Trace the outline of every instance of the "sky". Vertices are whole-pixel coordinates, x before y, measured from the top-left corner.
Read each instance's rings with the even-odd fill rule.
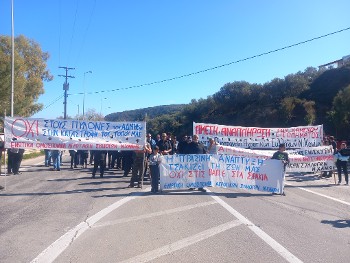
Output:
[[[68,71],[68,75],[76,77],[68,79],[69,87],[67,105],[67,115],[73,117],[92,108],[98,113],[107,114],[162,105],[179,104],[188,104],[194,99],[205,99],[219,91],[226,83],[237,81],[262,84],[304,70],[308,67],[315,67],[336,60],[350,54],[350,29],[275,52],[260,56],[255,56],[296,44],[350,27],[350,20],[349,16],[350,0],[295,0],[291,1],[277,0],[222,0],[218,1],[206,0],[178,0],[174,1],[160,0],[29,0],[14,0],[14,35],[23,35],[37,42],[44,52],[51,54],[46,66],[55,79],[44,83],[45,93],[37,100],[44,105],[44,109],[32,116],[36,118],[56,118],[64,115],[63,88],[65,70],[59,67],[76,68]],[[0,0],[0,34],[11,36],[11,0]]]

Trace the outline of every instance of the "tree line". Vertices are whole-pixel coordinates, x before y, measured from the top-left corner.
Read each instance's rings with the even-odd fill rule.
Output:
[[[192,121],[198,122],[237,126],[264,127],[289,127],[324,124],[325,133],[345,140],[349,139],[350,117],[350,63],[340,68],[321,70],[311,67],[297,73],[288,75],[283,78],[276,78],[264,84],[257,84],[244,81],[237,81],[225,84],[219,91],[205,99],[193,100],[187,105],[178,107],[174,106],[172,112],[165,106],[154,107],[156,114],[152,113],[152,108],[147,108],[146,118],[148,131],[153,134],[157,134],[166,131],[177,135],[192,134]],[[110,121],[124,121],[131,111],[111,114],[104,117]],[[128,120],[145,120],[145,108],[132,111],[133,118]],[[153,117],[147,119],[147,115]]]

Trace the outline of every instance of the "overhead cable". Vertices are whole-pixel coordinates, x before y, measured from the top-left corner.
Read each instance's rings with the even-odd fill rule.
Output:
[[[336,34],[346,31],[350,29],[350,27],[343,29],[326,34],[293,44],[280,48],[259,54],[234,61],[220,65],[205,69],[199,71],[186,74],[170,78],[158,81],[131,86],[123,88],[120,88],[108,90],[96,91],[90,92],[86,92],[85,94],[96,94],[112,92],[117,91],[130,89],[153,85],[171,81],[203,73],[214,70],[234,64],[260,57],[266,55],[277,52],[294,47],[323,38]],[[71,95],[83,95],[84,93],[80,92],[81,93],[68,94]]]

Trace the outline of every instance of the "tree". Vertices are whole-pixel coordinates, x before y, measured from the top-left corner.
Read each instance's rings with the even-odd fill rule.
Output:
[[[85,114],[84,119],[87,121],[104,121],[104,116],[100,113],[96,112],[96,110],[94,109],[88,109]],[[79,120],[83,120],[83,115],[77,115],[73,118]]]
[[[336,96],[334,97],[332,110],[327,112],[327,116],[328,118],[333,124],[335,128],[336,134],[337,137],[347,139],[348,135],[349,137],[348,132],[350,128],[350,85],[343,90],[340,90]]]
[[[53,78],[48,69],[46,63],[49,57],[48,53],[42,51],[40,45],[33,40],[29,39],[22,35],[15,38],[14,79],[14,115],[28,117],[39,111],[43,108],[42,104],[36,103],[40,95],[44,93],[43,81],[51,81]],[[0,36],[0,100],[1,102],[0,113],[3,117],[5,109],[9,116],[11,109],[11,53],[12,55],[11,38],[8,36]]]

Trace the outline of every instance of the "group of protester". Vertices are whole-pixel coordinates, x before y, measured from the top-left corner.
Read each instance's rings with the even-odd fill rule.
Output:
[[[110,151],[98,150],[94,151],[80,150],[70,150],[70,168],[74,169],[79,167],[86,168],[88,164],[93,164],[92,175],[94,179],[99,167],[100,177],[103,178],[106,168],[115,168],[123,170],[123,176],[126,177],[132,171],[130,182],[127,188],[141,187],[143,178],[147,175],[151,178],[151,192],[158,193],[160,155],[185,154],[216,154],[218,144],[213,138],[209,138],[208,143],[206,146],[199,142],[199,138],[196,134],[192,136],[184,135],[180,141],[174,136],[169,133],[158,134],[154,140],[149,132],[144,147],[142,150],[134,151]],[[335,158],[338,175],[338,184],[342,183],[342,172],[344,173],[346,186],[349,183],[347,166],[350,154],[350,149],[346,148],[346,143],[342,142],[337,150],[337,144],[333,136],[325,137],[324,145],[332,145]],[[18,174],[24,150],[20,149],[7,149],[8,157],[8,174]],[[62,159],[62,151],[56,150],[45,150],[45,166],[49,167],[53,166],[52,170],[60,171]],[[280,144],[278,151],[271,158],[281,160],[284,164],[284,168],[289,162],[288,154],[285,151],[286,149],[284,144]],[[323,177],[332,177],[332,171],[322,172]],[[205,192],[205,188],[198,188],[198,190]],[[4,149],[3,142],[0,155]],[[189,189],[194,191],[194,188]]]
[[[330,145],[332,146],[335,163],[337,169],[338,183],[339,186],[342,182],[342,173],[344,174],[345,180],[345,185],[349,185],[348,167],[350,155],[350,149],[348,148],[347,147],[347,143],[344,141],[337,143],[334,137],[335,136],[325,136],[323,143],[325,145]],[[321,177],[325,177],[328,178],[333,176],[333,171],[325,171],[321,173]]]

